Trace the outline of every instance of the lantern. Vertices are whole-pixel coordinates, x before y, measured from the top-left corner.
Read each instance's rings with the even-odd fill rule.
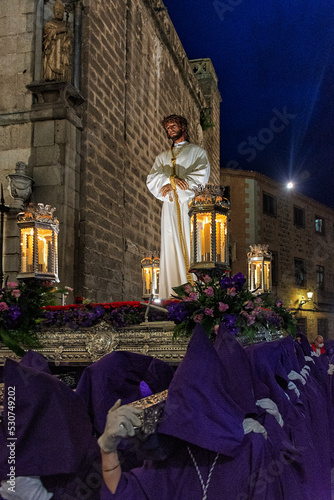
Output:
[[[271,268],[272,255],[270,251],[268,251],[268,245],[250,245],[251,251],[247,254],[248,260],[248,286],[250,291],[257,293],[267,293],[271,292],[272,285]]]
[[[191,230],[191,259],[190,271],[200,275],[204,272],[214,275],[222,274],[229,269],[228,260],[228,225],[229,201],[223,197],[221,189],[214,186],[207,185],[206,187],[197,192],[194,199],[190,202],[189,211]]]
[[[52,213],[56,210],[49,205],[44,205],[39,203],[36,208],[31,202],[25,212],[18,213],[18,223],[20,230],[20,271],[18,279],[33,278],[44,280],[59,281],[58,276],[58,242],[59,222]]]
[[[159,281],[160,261],[159,257],[154,254],[142,259],[141,263],[142,269],[143,293],[143,298],[148,298],[153,294],[154,297],[157,297],[159,292]]]

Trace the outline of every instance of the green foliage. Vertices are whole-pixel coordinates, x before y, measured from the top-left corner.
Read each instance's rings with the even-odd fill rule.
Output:
[[[36,348],[41,346],[38,338],[37,327],[41,320],[41,307],[47,305],[53,304],[57,293],[68,293],[69,288],[59,289],[54,287],[52,282],[40,282],[36,280],[32,280],[18,283],[14,282],[9,282],[6,280],[5,286],[0,291],[0,337],[3,343],[18,356],[23,356],[25,352],[23,347],[32,348]]]

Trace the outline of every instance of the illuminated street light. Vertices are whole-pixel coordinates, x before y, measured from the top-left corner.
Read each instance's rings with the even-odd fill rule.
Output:
[[[293,189],[294,186],[293,181],[292,183],[291,181],[287,183],[287,188],[289,189]]]

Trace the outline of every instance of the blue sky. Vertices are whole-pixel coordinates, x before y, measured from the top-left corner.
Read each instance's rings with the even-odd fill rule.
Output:
[[[213,63],[219,80],[219,88],[223,101],[221,105],[221,166],[258,171],[281,182],[294,181],[297,190],[334,208],[334,1],[329,0],[163,0],[185,49],[189,59],[210,57]]]

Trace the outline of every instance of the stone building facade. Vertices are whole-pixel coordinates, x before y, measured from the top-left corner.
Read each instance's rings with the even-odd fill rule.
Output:
[[[43,26],[52,16],[53,0],[4,0],[0,15],[0,65],[5,69],[0,77],[0,180],[6,185],[6,175],[13,173],[18,160],[28,165],[27,173],[35,182],[31,201],[54,205],[60,223],[59,246],[59,271],[61,283],[74,288],[74,295],[81,295],[93,301],[105,301],[138,299],[141,294],[141,260],[146,253],[160,249],[160,203],[152,197],[146,188],[145,180],[156,155],[170,146],[160,125],[162,117],[173,113],[185,115],[189,120],[191,141],[202,145],[207,149],[212,169],[210,182],[219,183],[219,112],[221,99],[213,66],[209,59],[189,61],[161,0],[112,0],[105,2],[94,0],[77,0],[65,2],[67,22],[73,33],[73,76],[71,82],[43,81]],[[5,273],[13,280],[19,269],[19,242],[15,208],[6,216]],[[4,201],[11,206],[12,201],[7,194]]]
[[[233,170],[221,169],[221,184],[226,186],[226,192],[230,199],[231,206],[230,215],[230,241],[232,274],[240,271],[247,275],[247,253],[250,249],[250,245],[267,245],[273,254],[272,273],[273,281],[272,290],[274,295],[283,300],[284,305],[292,309],[302,329],[306,330],[310,340],[317,334],[321,334],[328,338],[334,338],[334,210],[293,190],[288,190],[286,186],[263,175],[252,171]],[[307,300],[307,292],[313,292],[312,300]]]

